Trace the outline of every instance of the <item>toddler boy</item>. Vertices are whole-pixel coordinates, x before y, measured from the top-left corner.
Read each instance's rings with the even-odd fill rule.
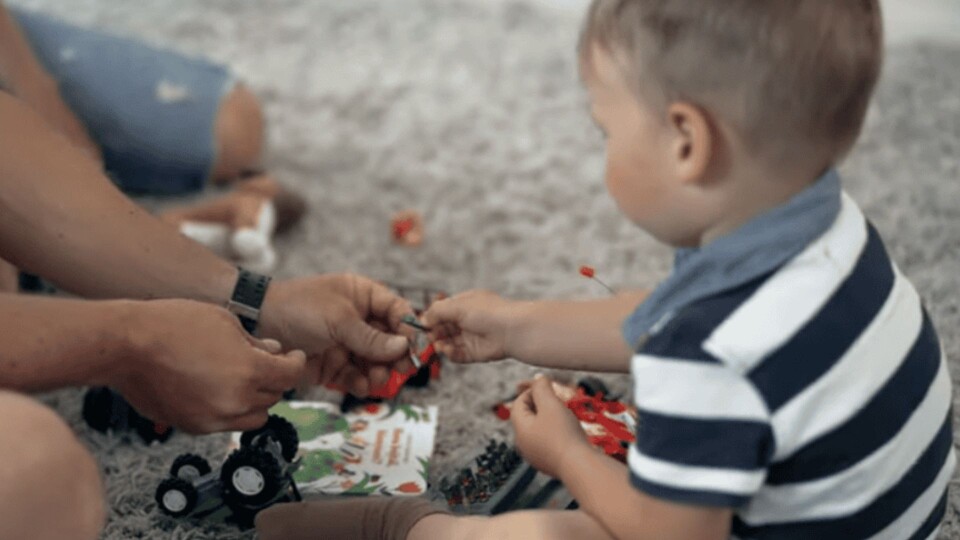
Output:
[[[509,357],[550,367],[632,372],[640,422],[626,468],[590,448],[572,417],[541,378],[516,400],[513,417],[518,448],[533,466],[562,480],[581,505],[576,513],[531,512],[478,521],[431,514],[413,525],[407,538],[454,537],[704,539],[737,538],[935,538],[946,507],[946,491],[953,468],[950,380],[935,332],[914,288],[890,260],[877,233],[842,189],[834,168],[856,141],[880,69],[882,52],[881,18],[877,0],[595,0],[590,8],[580,47],[582,72],[591,97],[592,115],[607,138],[607,187],[625,215],[657,239],[677,248],[674,272],[625,318],[641,296],[631,293],[593,302],[514,302],[476,291],[436,303],[423,316],[443,352],[459,361],[486,361]]]

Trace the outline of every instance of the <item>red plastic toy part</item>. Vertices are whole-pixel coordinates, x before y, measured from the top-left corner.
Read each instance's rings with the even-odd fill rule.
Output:
[[[605,429],[603,435],[592,435],[587,437],[591,444],[601,449],[608,455],[625,463],[628,445],[635,441],[635,436],[626,424],[610,415],[620,415],[627,412],[627,406],[619,401],[604,400],[604,393],[597,393],[592,396],[587,394],[583,388],[577,387],[575,396],[566,402],[567,406],[581,422],[588,424],[596,424]],[[508,420],[511,413],[506,401],[494,406],[493,411],[500,420]]]

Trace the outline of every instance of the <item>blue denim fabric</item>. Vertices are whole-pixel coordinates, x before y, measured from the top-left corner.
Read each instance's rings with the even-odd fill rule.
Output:
[[[63,99],[85,125],[103,152],[106,171],[121,188],[128,193],[170,195],[196,191],[204,188],[216,159],[215,122],[221,101],[236,83],[226,68],[208,61],[149,46],[136,40],[73,26],[35,12],[11,9],[39,60],[58,82]]]

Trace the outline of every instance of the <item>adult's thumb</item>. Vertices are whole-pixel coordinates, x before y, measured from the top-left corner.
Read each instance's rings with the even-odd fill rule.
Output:
[[[368,360],[380,362],[391,362],[397,360],[409,351],[409,342],[406,337],[398,335],[385,333],[358,319],[345,323],[342,333],[342,345],[356,355]]]

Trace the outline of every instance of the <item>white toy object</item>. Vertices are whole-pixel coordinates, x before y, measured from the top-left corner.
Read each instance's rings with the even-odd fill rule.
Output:
[[[276,225],[276,211],[272,201],[263,201],[254,227],[245,227],[234,230],[225,224],[193,221],[184,221],[179,226],[181,234],[207,247],[219,255],[236,261],[247,269],[260,273],[268,273],[276,268],[277,256],[271,242]]]

